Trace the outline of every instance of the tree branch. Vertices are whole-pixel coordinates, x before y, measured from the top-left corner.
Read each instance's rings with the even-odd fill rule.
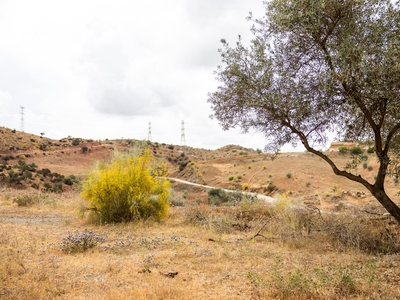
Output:
[[[328,163],[331,167],[334,173],[337,175],[345,177],[351,180],[359,183],[366,187],[369,191],[371,191],[373,186],[367,181],[359,175],[357,176],[348,172],[344,170],[340,170],[332,160],[327,156],[321,152],[316,150],[312,147],[310,145],[305,134],[302,132],[293,127],[289,122],[285,121],[284,120],[282,125],[288,127],[295,134],[299,137],[302,143],[307,150],[312,153],[320,157]]]

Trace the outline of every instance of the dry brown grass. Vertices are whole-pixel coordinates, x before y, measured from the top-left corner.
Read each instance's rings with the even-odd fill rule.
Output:
[[[247,202],[235,207],[213,207],[198,205],[171,208],[170,217],[162,223],[124,224],[100,226],[92,225],[77,217],[76,211],[81,201],[78,194],[52,195],[35,194],[35,204],[28,207],[19,207],[12,201],[27,192],[3,189],[0,195],[0,299],[395,299],[400,297],[399,277],[398,226],[387,220],[375,220],[361,216],[355,218],[332,215],[320,215],[311,211],[294,209],[286,199],[272,208],[258,202],[253,203]],[[66,254],[60,248],[63,238],[77,231],[81,232],[86,229],[93,230],[97,234],[106,237],[106,241],[82,253]]]

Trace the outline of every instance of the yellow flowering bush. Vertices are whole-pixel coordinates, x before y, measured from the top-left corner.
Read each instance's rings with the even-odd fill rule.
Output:
[[[90,207],[101,223],[127,222],[152,218],[156,220],[161,220],[167,216],[170,202],[168,201],[170,183],[164,179],[156,178],[153,174],[151,167],[152,157],[148,149],[145,149],[140,156],[135,154],[124,155],[120,154],[116,155],[111,163],[99,163],[89,175],[83,186],[83,190],[81,196],[86,200],[90,202]]]

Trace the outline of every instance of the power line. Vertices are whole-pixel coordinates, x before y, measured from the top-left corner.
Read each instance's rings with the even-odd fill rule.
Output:
[[[149,122],[148,133],[148,141],[152,142],[151,141],[152,139],[151,126],[151,122]]]
[[[24,132],[24,111],[25,107],[24,106],[20,106],[21,114],[21,131]]]
[[[181,126],[181,145],[183,148],[186,144],[185,137],[185,133],[184,122],[182,119]]]

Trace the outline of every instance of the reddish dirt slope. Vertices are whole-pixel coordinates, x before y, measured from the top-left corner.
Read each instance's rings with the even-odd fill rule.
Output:
[[[309,153],[282,153],[273,160],[267,155],[253,150],[233,145],[229,145],[217,150],[209,150],[154,143],[150,146],[156,159],[167,162],[169,169],[169,176],[183,179],[193,182],[224,188],[235,188],[240,190],[247,185],[249,191],[267,194],[285,193],[297,201],[321,207],[329,207],[337,210],[344,209],[349,206],[367,206],[372,209],[381,209],[379,203],[371,197],[366,189],[359,184],[334,175],[328,164],[321,159]],[[114,150],[125,151],[143,142],[132,140],[95,141],[69,137],[58,141],[43,137],[11,130],[0,126],[0,156],[13,155],[15,163],[20,159],[24,159],[28,164],[33,162],[40,168],[48,168],[53,172],[57,172],[66,176],[73,174],[80,177],[85,177],[90,171],[96,161],[109,161],[112,157]],[[358,171],[360,175],[372,182],[377,168],[377,158],[372,154],[368,154],[367,164],[373,168],[370,172],[360,164]],[[342,167],[349,161],[350,155],[339,154],[336,150],[325,153]],[[388,193],[396,202],[400,202],[397,193],[400,188],[388,179],[387,186]],[[276,185],[277,191],[270,193],[268,186]]]

